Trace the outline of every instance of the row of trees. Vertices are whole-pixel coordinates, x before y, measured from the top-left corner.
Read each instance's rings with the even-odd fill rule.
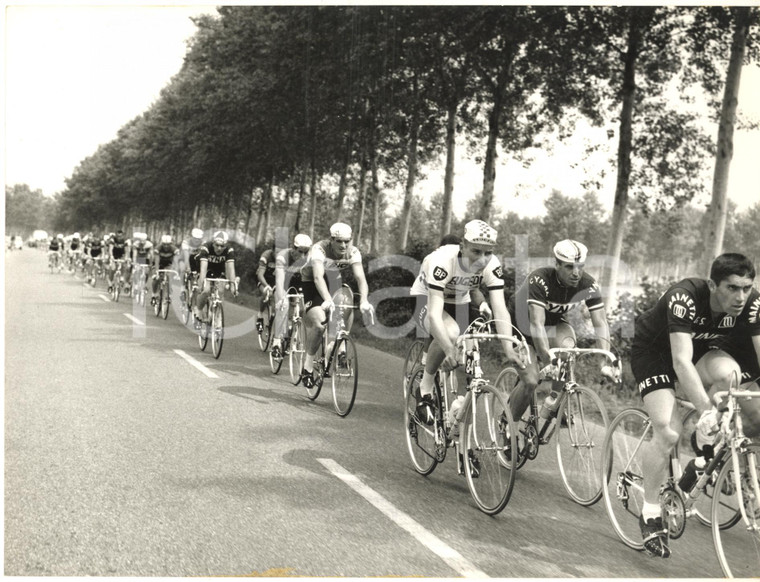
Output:
[[[201,221],[243,229],[261,243],[278,224],[320,235],[336,218],[352,222],[358,239],[371,253],[408,251],[418,224],[414,216],[421,203],[414,191],[426,163],[444,156],[442,194],[435,205],[435,237],[452,230],[452,200],[457,142],[462,140],[483,166],[482,190],[468,214],[492,221],[498,155],[521,159],[527,147],[551,148],[553,141],[573,132],[580,118],[613,128],[618,138],[616,157],[608,166],[617,176],[613,211],[609,226],[592,228],[611,257],[621,257],[630,197],[649,211],[680,206],[706,190],[701,175],[715,159],[714,205],[709,214],[707,243],[700,245],[706,257],[722,246],[725,193],[741,63],[757,58],[757,7],[344,6],[320,7],[219,7],[217,15],[200,17],[182,68],[163,91],[159,100],[77,167],[58,201],[59,227],[160,223],[162,229],[185,229]],[[696,105],[703,99],[719,130],[717,146],[701,129],[704,121]],[[393,195],[401,197],[401,214],[386,226],[384,213]],[[588,176],[590,197],[600,176]],[[549,224],[549,239],[555,239],[558,226]],[[615,281],[614,268],[605,282]]]

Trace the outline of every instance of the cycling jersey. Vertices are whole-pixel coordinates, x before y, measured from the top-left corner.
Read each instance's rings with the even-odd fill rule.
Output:
[[[271,286],[275,286],[275,276],[276,260],[275,251],[272,249],[268,249],[262,253],[259,259],[258,266],[259,269],[264,268],[263,277],[267,284]]]
[[[133,249],[135,253],[138,264],[147,264],[150,256],[153,250],[153,245],[151,241],[146,240],[144,241],[136,241],[133,246]]]
[[[181,246],[183,253],[187,253],[190,272],[199,272],[199,266],[198,255],[200,248],[203,243],[202,239],[192,237],[182,241]]]
[[[116,235],[108,241],[112,248],[112,259],[123,259],[126,253],[127,248],[129,245],[129,241],[123,236]]]
[[[59,251],[61,246],[59,241],[56,239],[52,239],[49,244],[49,246],[48,250],[51,251]]]
[[[592,276],[584,272],[577,286],[573,287],[566,286],[561,283],[554,267],[543,267],[532,271],[516,291],[509,299],[508,308],[513,321],[524,336],[531,337],[528,305],[537,305],[545,309],[545,326],[555,326],[563,320],[566,313],[583,302],[590,312],[604,308],[600,287]]]
[[[160,243],[155,251],[159,259],[159,269],[167,269],[172,266],[174,258],[179,252],[176,246],[171,243]]]
[[[215,254],[212,241],[202,244],[199,250],[198,257],[199,262],[206,261],[208,263],[206,275],[207,278],[225,278],[225,266],[227,262],[235,262],[234,251],[231,246],[226,245],[223,251],[219,254]]]
[[[73,251],[79,250],[80,243],[80,239],[72,239],[70,242],[70,250]]]
[[[88,243],[87,248],[90,256],[94,258],[99,257],[103,250],[103,244],[102,240],[93,240]]]
[[[298,288],[301,284],[302,280],[300,270],[305,265],[307,258],[291,248],[281,250],[277,255],[276,260],[276,269],[281,269],[285,270],[284,288],[287,290],[290,286]]]
[[[484,283],[489,290],[503,289],[504,284],[502,268],[499,259],[493,254],[482,271],[472,272],[466,270],[461,261],[460,245],[453,244],[440,247],[424,258],[420,271],[411,288],[411,295],[429,295],[429,289],[435,289],[443,292],[444,303],[461,304],[470,303],[470,291],[478,288]]]
[[[361,264],[362,260],[361,252],[353,245],[348,246],[344,255],[339,255],[334,251],[329,239],[317,242],[310,250],[305,262],[300,271],[303,282],[313,282],[314,280],[312,264],[315,260],[319,260],[323,261],[325,273],[329,271],[337,271],[340,276],[355,264]]]

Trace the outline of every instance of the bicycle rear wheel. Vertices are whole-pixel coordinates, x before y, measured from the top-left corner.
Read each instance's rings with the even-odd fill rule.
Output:
[[[409,381],[403,382],[404,402],[404,424],[408,451],[414,467],[417,472],[423,475],[429,475],[442,459],[441,451],[445,454],[445,436],[443,435],[440,391],[436,384],[433,396],[435,421],[433,425],[425,424],[417,415],[417,404],[419,400],[419,387],[423,374],[423,368],[419,366],[410,373]]]
[[[213,307],[211,318],[211,332],[212,351],[215,358],[218,359],[222,351],[224,330],[224,318],[223,305],[220,302]]]
[[[333,400],[335,411],[339,416],[344,417],[350,413],[354,404],[358,385],[358,355],[352,338],[344,337],[336,342],[333,352],[332,368],[331,372]]]
[[[511,458],[517,447],[516,430],[507,401],[499,391],[490,386],[483,386],[470,392],[470,400],[462,433],[465,437],[463,450],[464,469],[469,489],[473,498],[480,509],[487,514],[494,515],[503,510],[510,498],[514,485],[516,470]]]
[[[270,309],[268,304],[262,312],[262,316],[263,322],[262,331],[258,332],[258,341],[261,352],[266,351],[271,340],[271,332],[272,318],[270,315]]]
[[[303,363],[305,356],[305,345],[306,341],[305,330],[303,322],[299,320],[294,323],[289,340],[289,363],[290,377],[293,384],[296,385],[300,382],[300,374],[303,367]]]
[[[205,351],[207,344],[210,332],[210,324],[205,321],[203,317],[201,317],[200,324],[200,328],[198,331],[198,338],[199,346],[202,351]],[[208,310],[207,306],[204,311]]]
[[[721,568],[726,576],[737,578],[756,578],[760,573],[760,499],[755,495],[760,487],[760,479],[758,475],[758,465],[760,465],[760,444],[752,443],[739,453],[735,465],[730,454],[720,471],[715,486],[715,491],[721,493],[713,498],[711,521],[715,548]],[[730,528],[721,528],[720,523],[725,521],[727,515],[740,514],[743,507],[744,514],[735,526]],[[736,474],[738,466],[739,489],[736,485]]]
[[[305,387],[308,398],[313,401],[318,397],[322,387],[324,376],[325,357],[324,356],[324,347],[322,342],[321,342],[314,356],[313,365],[312,376],[314,379],[314,385],[310,388]]]
[[[535,426],[531,420],[532,410],[530,405],[521,417],[517,422],[516,445],[517,457],[515,464],[515,469],[520,469],[526,462],[529,458],[532,459],[537,455],[538,449],[538,438]],[[517,371],[513,366],[509,366],[501,371],[494,383],[494,387],[501,393],[508,402],[511,394],[519,382],[519,376]]]
[[[642,460],[644,450],[650,443],[653,433],[647,413],[639,409],[630,408],[621,411],[611,423],[604,440],[601,473],[604,503],[607,514],[616,533],[625,544],[636,550],[644,550],[639,525],[639,519],[643,503],[643,483]]]
[[[165,320],[167,319],[169,311],[170,299],[170,290],[167,284],[161,289],[161,293],[159,298],[160,310],[161,317]]]
[[[281,368],[284,358],[281,350],[279,358],[275,358],[273,354],[273,349],[270,349],[268,353],[269,357],[270,368],[273,374],[278,374]]]
[[[188,325],[192,311],[191,307],[190,298],[187,291],[186,287],[184,287],[180,299],[180,305],[181,319],[184,325]]]
[[[556,435],[557,458],[564,486],[572,499],[581,505],[588,506],[597,502],[602,496],[601,470],[603,463],[603,442],[609,423],[606,409],[600,397],[592,390],[584,386],[577,385],[569,389],[561,404],[558,415]]]

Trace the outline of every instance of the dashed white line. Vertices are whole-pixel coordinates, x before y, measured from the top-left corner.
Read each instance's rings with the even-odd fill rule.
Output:
[[[184,350],[175,349],[173,351],[197,369],[210,378],[219,378],[219,376],[183,351]]]
[[[455,550],[427,530],[412,518],[394,506],[383,497],[345,469],[333,459],[316,459],[333,474],[340,479],[384,514],[400,527],[405,530],[439,557],[448,565],[462,576],[471,577],[488,578],[488,575],[476,567]]]
[[[126,313],[122,314],[136,324],[143,326],[145,325],[145,323],[130,314]]]

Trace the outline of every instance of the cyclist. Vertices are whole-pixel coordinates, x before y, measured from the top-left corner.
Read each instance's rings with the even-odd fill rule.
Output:
[[[276,256],[274,241],[260,256],[256,273],[257,281],[257,287],[260,293],[259,300],[259,306],[256,319],[256,329],[260,334],[264,329],[263,314],[264,308],[267,304],[272,305],[273,294],[275,282]]]
[[[119,229],[108,241],[108,247],[111,260],[109,264],[108,275],[108,289],[109,293],[113,290],[114,278],[116,271],[116,265],[115,260],[121,260],[128,259],[128,249],[131,242],[126,238],[123,230]],[[128,275],[125,275],[125,268],[122,264],[122,274],[126,280]]]
[[[497,238],[497,232],[482,220],[472,220],[465,224],[462,241],[459,245],[451,244],[439,247],[423,260],[423,266],[411,289],[411,295],[426,296],[427,300],[416,315],[418,325],[434,338],[429,349],[421,382],[417,414],[422,421],[430,424],[434,421],[433,398],[435,376],[441,365],[447,371],[458,367],[455,341],[478,315],[470,306],[471,301],[470,292],[484,284],[488,290],[498,333],[509,337],[513,336],[511,320],[505,301],[503,292],[504,284],[502,268],[499,260],[493,253]],[[506,358],[523,366],[522,359],[509,341],[501,341]]]
[[[288,312],[285,308],[284,299],[288,288],[292,287],[301,288],[300,268],[306,263],[306,257],[312,245],[312,239],[307,234],[297,234],[294,238],[292,247],[284,249],[277,254],[275,272],[275,297],[277,308],[275,318],[275,330],[272,348],[272,354],[274,358],[282,358],[282,339],[286,332]]]
[[[524,369],[518,370],[521,381],[510,396],[510,407],[514,418],[519,419],[531,403],[538,382],[540,367],[555,366],[548,349],[560,347],[573,347],[576,343],[575,331],[565,317],[570,310],[584,303],[588,309],[595,332],[597,348],[610,349],[610,333],[600,287],[592,276],[584,271],[588,250],[585,245],[577,241],[566,239],[556,243],[553,248],[555,264],[532,271],[508,300],[508,309],[516,327],[528,342],[532,361]],[[605,375],[614,377],[614,370],[605,365],[602,370]]]
[[[198,253],[203,242],[203,231],[199,228],[192,228],[190,237],[182,241],[180,251],[180,255],[179,268],[183,282],[183,295],[187,294],[191,288],[189,284],[190,279],[198,276],[200,265],[199,267]],[[188,296],[182,300],[189,300]]]
[[[76,262],[79,256],[82,251],[82,245],[79,232],[73,233],[69,242],[69,247],[68,252],[71,259],[71,270],[73,271],[76,267]]]
[[[138,283],[137,279],[140,270],[137,266],[144,265],[150,266],[150,261],[153,250],[153,245],[146,233],[138,232],[133,233],[132,256],[132,262],[134,266],[133,277],[133,287]]]
[[[194,312],[196,328],[200,328],[200,321],[201,315],[208,301],[210,290],[210,284],[205,279],[210,278],[228,278],[232,294],[237,296],[237,285],[235,273],[235,261],[234,250],[229,243],[229,239],[227,233],[221,230],[214,233],[211,241],[201,245],[198,253],[199,267],[199,276],[198,285],[201,292],[198,297]]]
[[[60,270],[62,263],[63,238],[63,234],[59,234],[55,237],[50,239],[48,247],[48,252],[49,262],[52,267],[53,256],[55,256],[57,260],[57,265]]]
[[[643,453],[642,462],[644,501],[639,521],[645,549],[652,556],[669,557],[668,529],[663,524],[659,499],[660,488],[667,478],[667,464],[670,451],[678,441],[682,426],[677,410],[675,392],[677,383],[700,415],[696,433],[698,448],[710,442],[717,423],[717,414],[712,407],[695,362],[704,370],[715,370],[710,361],[716,356],[709,356],[703,364],[698,363],[715,342],[728,336],[732,330],[746,329],[754,336],[760,334],[760,320],[757,312],[760,294],[752,287],[755,271],[751,261],[741,254],[727,253],[716,258],[712,264],[709,279],[687,278],[671,286],[651,309],[641,315],[636,321],[631,356],[632,370],[653,428],[653,438]],[[713,378],[719,383],[727,379]]]
[[[304,360],[304,368],[301,372],[301,380],[306,388],[314,387],[314,379],[312,375],[314,358],[320,343],[324,326],[327,322],[327,313],[334,307],[333,298],[343,287],[343,273],[350,269],[356,282],[360,298],[359,308],[363,314],[373,313],[373,309],[367,298],[369,290],[359,249],[351,244],[353,234],[351,227],[347,224],[338,222],[329,227],[330,238],[318,242],[311,247],[304,265],[301,269],[302,286],[306,311],[304,318],[306,337],[306,352]],[[350,330],[353,322],[353,313],[351,309],[345,316],[346,328]]]
[[[164,269],[169,269],[173,264],[176,258],[179,254],[179,250],[174,243],[171,235],[165,234],[160,238],[160,243],[156,248],[154,252],[154,260],[152,282],[152,290],[151,305],[155,305],[157,301],[160,275],[158,271]]]
[[[102,264],[103,254],[103,240],[98,236],[93,236],[91,231],[86,238],[85,247],[85,254],[89,256],[88,265],[88,277],[90,284],[94,286],[96,284],[95,275],[95,267],[96,263]]]

